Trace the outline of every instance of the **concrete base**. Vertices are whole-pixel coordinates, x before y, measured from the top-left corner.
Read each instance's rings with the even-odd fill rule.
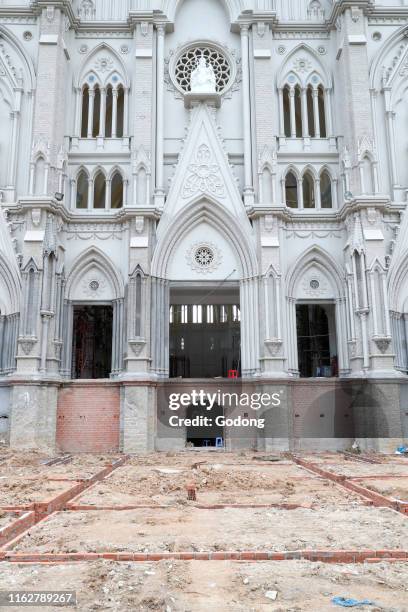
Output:
[[[222,433],[226,450],[246,449],[270,452],[311,450],[318,451],[348,449],[356,439],[361,449],[382,452],[392,452],[408,438],[408,379],[359,380],[355,379],[270,379],[236,380],[176,380],[166,381],[118,381],[114,384],[120,388],[120,450],[126,453],[181,450],[186,446],[187,431],[185,426],[173,428],[169,427],[169,417],[174,414],[187,418],[187,406],[182,407],[175,412],[169,410],[169,393],[188,393],[202,389],[207,393],[236,393],[240,398],[244,395],[259,398],[264,394],[280,396],[280,405],[254,408],[247,404],[224,406],[223,414],[225,418],[264,419],[263,427],[238,428],[226,424]],[[0,399],[11,415],[2,431],[4,438],[14,448],[56,450],[56,426],[58,396],[65,392],[61,384],[49,382],[14,382],[14,387],[0,386]],[[97,412],[99,407],[107,417],[110,402],[108,393],[97,398],[90,394],[91,406],[78,406],[76,418],[86,418],[90,436],[103,436],[107,426],[97,431],[86,416],[86,409]],[[72,392],[79,386],[72,383]],[[99,381],[99,386],[105,387],[104,381]]]
[[[122,388],[121,393],[121,450],[126,453],[139,453],[150,452],[154,450],[155,425],[156,405],[156,391],[154,387],[147,385],[124,384]]]
[[[53,452],[56,450],[56,422],[58,395],[58,386],[44,383],[16,385],[12,388],[11,405],[10,446],[15,449],[25,450],[36,449]]]

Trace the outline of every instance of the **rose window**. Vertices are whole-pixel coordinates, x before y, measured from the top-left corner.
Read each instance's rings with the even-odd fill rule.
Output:
[[[215,257],[214,253],[210,248],[206,246],[202,246],[197,249],[194,257],[195,261],[200,267],[205,268],[209,267],[214,261]]]
[[[175,65],[174,74],[177,86],[186,94],[190,91],[191,74],[196,67],[200,58],[204,56],[208,63],[212,64],[216,79],[216,91],[220,94],[224,92],[230,84],[232,79],[232,73],[231,66],[225,55],[221,51],[214,47],[208,46],[196,46],[188,49],[179,57]]]

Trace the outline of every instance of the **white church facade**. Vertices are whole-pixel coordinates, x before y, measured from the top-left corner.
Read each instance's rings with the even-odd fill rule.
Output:
[[[408,218],[405,214],[408,185],[408,1],[399,0],[7,0],[0,4],[0,437],[14,448],[41,447],[68,451],[144,451],[221,443],[228,448],[346,448],[357,438],[365,448],[389,449],[408,437]],[[183,427],[170,434],[165,424],[167,394],[195,388],[281,394],[281,406],[267,415],[265,428],[236,437],[227,427],[202,437]],[[250,409],[237,406],[232,413],[247,417]]]

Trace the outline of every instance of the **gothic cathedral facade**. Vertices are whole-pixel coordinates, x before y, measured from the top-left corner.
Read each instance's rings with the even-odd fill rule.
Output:
[[[16,448],[138,452],[184,447],[190,434],[185,429],[170,437],[163,430],[161,402],[169,389],[234,387],[259,392],[277,390],[283,397],[281,408],[269,417],[267,428],[236,440],[226,429],[219,436],[227,448],[242,446],[261,449],[346,448],[357,438],[365,448],[389,449],[408,436],[408,222],[406,211],[408,183],[408,4],[406,0],[5,0],[0,8],[0,439]],[[191,88],[191,77],[200,64],[212,74],[212,91]]]

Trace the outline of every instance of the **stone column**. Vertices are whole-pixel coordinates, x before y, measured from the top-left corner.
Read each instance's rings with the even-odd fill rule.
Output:
[[[244,143],[244,172],[245,176],[244,185],[244,200],[246,205],[250,205],[254,203],[254,193],[252,171],[252,153],[251,130],[251,111],[250,88],[249,59],[249,27],[246,23],[241,26],[241,44],[242,66],[242,87],[243,109]]]
[[[156,204],[161,207],[164,205],[165,194],[164,187],[164,43],[165,29],[164,25],[159,24],[156,28],[157,36],[157,69],[156,92],[157,103],[156,120],[156,185],[155,196]]]

